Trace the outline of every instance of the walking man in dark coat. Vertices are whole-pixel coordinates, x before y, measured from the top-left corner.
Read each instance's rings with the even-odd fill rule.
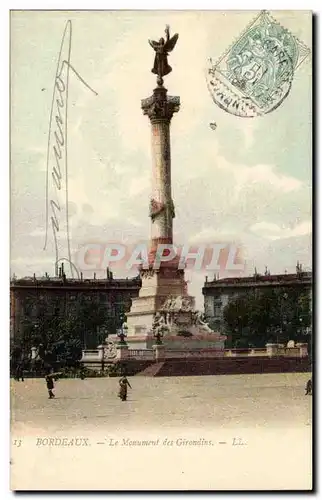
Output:
[[[312,388],[313,390],[312,383],[312,379],[309,379],[306,385],[306,391],[305,395],[312,395]]]
[[[126,376],[124,374],[119,381],[120,388],[119,392],[119,396],[122,402],[127,400],[127,391],[128,385],[131,389],[132,388]]]
[[[48,391],[49,395],[49,399],[51,399],[55,397],[54,392],[53,394],[54,384],[53,377],[49,375],[48,374],[45,378]]]

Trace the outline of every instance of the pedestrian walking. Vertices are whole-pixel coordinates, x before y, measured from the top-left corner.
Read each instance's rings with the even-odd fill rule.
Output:
[[[122,402],[127,400],[127,389],[129,386],[132,390],[132,388],[126,376],[124,374],[119,381],[120,388],[119,392],[119,396]]]
[[[23,383],[24,379],[23,366],[19,364],[17,367],[16,372],[16,380],[19,381],[20,381],[20,378]]]
[[[53,378],[49,373],[45,378],[48,391],[49,397],[49,399],[55,398],[55,396],[53,392],[54,387],[54,383]]]
[[[312,388],[313,390],[312,383],[312,379],[309,379],[306,385],[306,390],[305,395],[312,395]]]
[[[84,380],[85,378],[85,370],[83,366],[82,365],[79,372],[79,376],[81,380]]]

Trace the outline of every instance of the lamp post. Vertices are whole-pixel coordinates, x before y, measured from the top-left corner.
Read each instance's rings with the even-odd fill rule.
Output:
[[[102,349],[102,369],[101,367],[102,372],[104,372],[105,364],[105,347],[103,346],[106,346],[108,338],[108,329],[105,327],[99,327],[100,348]],[[103,334],[103,338],[102,340],[102,336]]]
[[[104,326],[102,326],[97,328],[98,338],[97,340],[96,338],[96,343],[103,344],[101,343],[106,343],[109,333],[108,328]]]
[[[284,293],[281,298],[283,299],[281,302],[281,325],[280,329],[282,337],[283,337],[283,328],[287,323],[285,319],[284,318],[284,305],[286,301],[288,298],[288,294],[286,293]],[[277,344],[279,344],[279,336],[277,333]]]
[[[37,337],[39,330],[39,325],[38,321],[34,324],[35,336]]]
[[[301,341],[302,343],[303,329],[302,324],[303,320],[301,316],[299,319],[300,327],[299,325],[299,330]]]
[[[34,326],[35,336],[37,337],[38,332],[39,324],[38,322],[35,322]]]
[[[117,335],[118,336],[120,340],[119,341],[119,345],[127,345],[125,338],[127,337],[128,327],[126,323],[127,322],[123,322],[121,327]]]
[[[108,328],[104,327],[103,328],[103,332],[104,342],[106,342],[108,338],[109,333]]]
[[[243,330],[242,325],[241,319],[242,321],[242,316],[239,315],[238,318],[238,332],[239,336],[238,345],[242,347],[244,347],[240,345],[243,344],[243,338],[242,334]]]

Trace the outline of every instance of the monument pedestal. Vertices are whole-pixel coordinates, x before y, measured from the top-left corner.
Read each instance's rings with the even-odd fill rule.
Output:
[[[141,270],[142,286],[137,298],[132,299],[132,306],[130,311],[127,315],[127,323],[128,331],[127,342],[133,349],[152,348],[154,341],[154,323],[158,315],[160,324],[164,329],[162,336],[167,349],[172,347],[176,349],[208,347],[217,347],[224,346],[225,337],[215,333],[204,323],[197,320],[197,312],[195,308],[195,299],[187,294],[184,276],[184,270],[178,268],[177,258],[172,261],[164,264],[158,269]]]
[[[184,296],[186,285],[184,278],[184,271],[170,266],[163,266],[158,269],[141,270],[142,284],[138,297],[132,299],[132,304],[130,312],[127,315],[128,337],[140,335],[145,335],[152,331],[153,322],[156,313],[162,309],[169,296],[178,297]],[[175,262],[176,267],[179,264]],[[191,296],[190,300],[194,300]]]

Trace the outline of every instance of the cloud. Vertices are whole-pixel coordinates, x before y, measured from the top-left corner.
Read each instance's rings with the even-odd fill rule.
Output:
[[[253,167],[241,166],[234,166],[230,169],[235,175],[238,187],[254,185],[254,184],[261,183],[278,191],[287,192],[298,190],[301,186],[301,181],[293,177],[278,173],[272,165],[257,165]]]
[[[312,233],[312,222],[311,220],[307,220],[302,223],[299,224],[295,227],[289,231],[289,237],[301,236],[308,235]]]
[[[265,239],[273,240],[290,238],[299,236],[303,236],[311,234],[312,230],[312,224],[311,220],[306,220],[292,228],[281,227],[276,224],[263,221],[259,223],[257,223],[250,227],[250,231],[254,232],[260,235]]]
[[[239,129],[242,134],[244,138],[244,147],[246,150],[251,149],[254,143],[255,137],[255,133],[259,126],[259,123],[255,120],[238,120],[240,121],[236,121],[236,128]]]

